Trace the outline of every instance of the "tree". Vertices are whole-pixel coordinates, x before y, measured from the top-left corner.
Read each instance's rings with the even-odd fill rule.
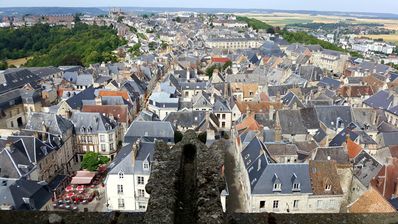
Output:
[[[177,23],[181,23],[181,18],[180,17],[176,17],[176,21]]]
[[[183,134],[179,131],[178,130],[174,132],[174,137],[175,143],[177,143],[181,141],[183,137]]]
[[[274,28],[273,27],[269,27],[271,28],[268,28],[266,32],[272,34],[276,33],[275,32]]]
[[[0,61],[0,70],[5,70],[9,67],[8,66],[6,61]]]
[[[118,23],[121,23],[123,21],[124,17],[125,16],[119,16],[117,20]]]
[[[80,16],[84,15],[80,13],[78,13],[74,15],[74,22],[77,23],[81,22]]]
[[[222,68],[223,71],[229,67],[232,66],[232,62],[230,61],[229,61],[225,63]]]
[[[205,144],[206,144],[207,138],[207,132],[203,132],[198,135],[198,139]]]
[[[83,169],[86,169],[90,171],[96,171],[100,165],[108,163],[111,160],[107,157],[99,154],[100,153],[92,152],[86,152],[83,157],[82,166]]]

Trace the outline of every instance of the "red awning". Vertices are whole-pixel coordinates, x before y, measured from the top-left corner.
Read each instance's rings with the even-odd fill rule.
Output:
[[[71,184],[76,185],[81,185],[79,184],[85,185],[90,184],[95,175],[95,173],[94,172],[86,171],[77,171],[77,175],[72,178]]]

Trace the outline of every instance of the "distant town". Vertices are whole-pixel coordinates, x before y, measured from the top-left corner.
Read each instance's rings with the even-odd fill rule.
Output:
[[[200,175],[213,169],[220,172],[207,178],[220,177],[222,188],[211,193],[225,213],[396,213],[398,208],[398,60],[396,43],[382,39],[367,38],[366,35],[385,35],[397,32],[375,23],[352,24],[348,21],[332,23],[292,23],[283,27],[270,25],[260,19],[240,14],[187,12],[135,13],[112,7],[106,14],[5,15],[0,20],[0,81],[0,210],[91,212],[146,212],[153,199],[150,188],[162,189],[161,173],[167,161],[179,147],[183,148],[183,159],[174,162],[175,167],[182,167],[177,176],[176,187],[180,219],[187,221],[196,190],[212,184]],[[223,151],[224,163],[216,165],[215,156],[205,148]],[[196,158],[185,153],[186,147],[198,147]],[[37,39],[33,32],[43,32],[45,39]],[[199,162],[208,158],[208,164]],[[194,132],[197,140],[190,139]]]

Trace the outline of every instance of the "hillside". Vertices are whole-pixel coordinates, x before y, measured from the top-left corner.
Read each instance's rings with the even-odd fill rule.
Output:
[[[0,29],[0,60],[15,59],[27,57],[33,57],[25,64],[28,66],[54,66],[76,64],[87,65],[94,63],[105,61],[115,61],[116,59],[111,52],[126,42],[119,38],[114,30],[108,27],[91,26],[83,24],[78,24],[72,29],[58,26],[54,27],[43,24],[39,24],[32,27],[28,27],[17,29]]]

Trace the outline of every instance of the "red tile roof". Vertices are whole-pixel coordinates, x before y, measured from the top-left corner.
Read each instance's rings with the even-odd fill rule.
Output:
[[[120,96],[124,98],[125,100],[129,101],[129,96],[127,91],[120,91],[104,90],[100,90],[99,92],[99,96],[103,97],[104,96]]]
[[[96,112],[104,114],[108,116],[112,115],[117,122],[127,123],[129,122],[128,115],[128,106],[126,105],[83,105],[82,112]]]
[[[395,159],[391,158],[391,163],[388,165],[383,166],[383,167],[379,172],[375,178],[371,181],[371,185],[386,199],[388,200],[392,198],[392,197],[397,191],[398,169],[398,159],[394,158]]]
[[[382,196],[377,190],[372,187],[369,187],[371,188],[367,191],[360,197],[350,205],[348,207],[348,211],[351,213],[391,213],[396,212],[395,208],[386,200],[382,197]]]
[[[228,58],[218,57],[212,57],[212,62],[215,63],[226,63],[230,61],[232,61]]]
[[[347,140],[347,145],[348,155],[350,159],[354,159],[362,150],[361,146],[360,146],[353,141],[349,138]]]

